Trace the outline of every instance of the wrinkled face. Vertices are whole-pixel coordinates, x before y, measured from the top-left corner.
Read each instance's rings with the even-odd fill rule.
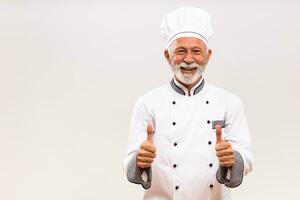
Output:
[[[191,37],[183,37],[179,38],[172,43],[169,49],[165,51],[165,56],[171,66],[173,72],[177,80],[187,86],[192,85],[200,79],[204,71],[211,54],[211,50],[206,47],[205,43],[201,40],[197,38]]]

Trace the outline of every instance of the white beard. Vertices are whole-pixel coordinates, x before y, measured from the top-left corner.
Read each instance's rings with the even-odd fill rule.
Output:
[[[206,65],[200,65],[196,63],[188,64],[187,64],[184,62],[181,63],[176,65],[171,65],[172,70],[176,78],[183,83],[188,85],[192,84],[199,79],[205,70]],[[180,67],[183,67],[187,69],[197,68],[195,73],[193,74],[183,74],[180,69]]]

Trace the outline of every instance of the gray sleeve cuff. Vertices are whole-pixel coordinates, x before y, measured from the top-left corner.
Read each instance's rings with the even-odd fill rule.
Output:
[[[144,189],[149,189],[151,186],[152,175],[152,171],[151,168],[142,169],[137,166],[136,155],[137,154],[135,154],[130,161],[128,165],[127,172],[127,178],[131,183],[140,184],[141,184]],[[146,171],[147,177],[147,182],[146,182],[142,179],[142,175],[143,171]]]
[[[234,151],[234,154],[235,162],[233,166],[229,168],[225,167],[219,166],[219,169],[217,171],[216,177],[219,183],[224,184],[228,187],[230,188],[234,188],[239,186],[242,182],[243,178],[244,165],[242,157],[240,153],[236,151]],[[231,170],[230,177],[228,180],[227,175],[227,174],[229,170]]]

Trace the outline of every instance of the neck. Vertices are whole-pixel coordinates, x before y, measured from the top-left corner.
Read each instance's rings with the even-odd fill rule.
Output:
[[[176,76],[175,77],[176,81],[183,85],[188,91],[190,96],[191,87],[192,89],[194,85],[195,86],[202,78],[202,76],[199,77],[194,83],[190,84],[183,83],[182,81],[178,80]]]

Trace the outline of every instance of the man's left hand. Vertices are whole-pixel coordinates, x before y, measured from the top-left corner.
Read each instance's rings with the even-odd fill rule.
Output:
[[[216,144],[215,148],[217,157],[218,157],[220,166],[226,167],[230,167],[233,166],[234,162],[234,156],[233,149],[231,145],[228,141],[222,139],[222,130],[220,125],[216,125],[215,130],[216,128]]]

